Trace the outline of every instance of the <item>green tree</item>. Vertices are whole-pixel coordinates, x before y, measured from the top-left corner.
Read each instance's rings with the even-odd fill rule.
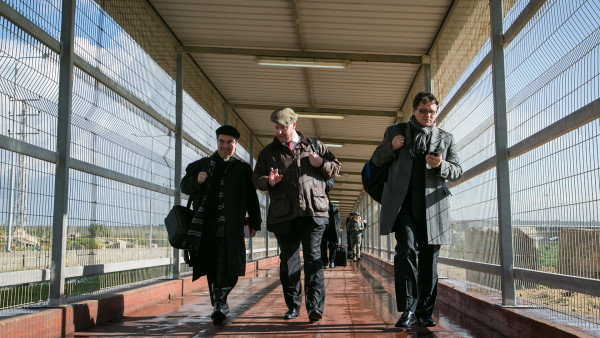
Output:
[[[110,232],[109,228],[102,224],[92,223],[94,224],[90,224],[89,229],[88,227],[89,234],[91,238],[104,237],[108,237],[110,233]]]

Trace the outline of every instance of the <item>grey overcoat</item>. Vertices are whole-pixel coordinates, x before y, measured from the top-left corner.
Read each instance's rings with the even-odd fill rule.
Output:
[[[452,134],[436,127],[432,132],[428,152],[434,151],[442,154],[442,162],[439,168],[431,169],[426,169],[425,190],[426,216],[428,240],[430,245],[450,244],[451,238],[451,227],[449,213],[449,203],[448,199],[451,194],[445,184],[446,180],[455,181],[459,179],[463,172],[460,165],[455,143]],[[385,184],[382,197],[380,220],[380,235],[388,235],[392,230],[397,215],[401,208],[407,193],[413,165],[413,160],[410,156],[409,149],[413,146],[414,136],[409,126],[405,123],[390,126],[386,129],[382,143],[374,151],[372,159],[375,166],[381,166],[390,161],[394,161],[389,170],[388,180]],[[396,151],[392,151],[391,140],[398,134],[406,135],[405,145]]]

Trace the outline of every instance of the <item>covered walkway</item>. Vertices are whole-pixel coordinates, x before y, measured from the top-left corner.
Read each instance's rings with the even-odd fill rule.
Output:
[[[182,328],[182,335],[243,332],[261,335],[281,329],[311,333],[389,334],[396,319],[388,262],[379,264],[387,274],[366,265],[326,271],[329,286],[326,318],[308,326],[305,316],[283,324],[276,266],[257,261],[276,255],[278,242],[266,229],[246,241],[247,259],[261,274],[242,281],[231,302],[235,309],[227,326],[217,329],[210,326],[202,282],[190,284],[180,252],[169,245],[163,220],[173,205],[185,204],[187,196],[178,189],[186,165],[216,150],[215,130],[224,123],[237,127],[241,134],[235,156],[253,165],[263,147],[273,141],[272,110],[289,105],[300,115],[298,130],[327,144],[343,166],[329,197],[343,216],[359,211],[368,222],[363,241],[365,251],[388,260],[395,245],[394,236],[380,234],[380,205],[363,190],[360,173],[389,125],[408,121],[413,112],[412,99],[420,91],[433,91],[440,102],[435,125],[453,134],[464,173],[459,182],[448,183],[453,241],[439,251],[446,279],[440,287],[440,300],[452,305],[455,317],[438,314],[440,325],[427,332],[495,335],[462,325],[480,320],[505,335],[554,337],[565,333],[543,331],[554,326],[525,316],[537,312],[551,312],[548,322],[596,329],[600,328],[600,206],[598,178],[600,174],[600,0],[429,0],[420,4],[413,1],[268,0],[256,1],[228,0],[0,0],[0,317],[0,337],[52,337],[79,332],[90,334],[174,335]],[[269,194],[258,194],[264,221],[271,203]],[[84,331],[123,318],[124,324],[98,332]],[[485,296],[462,297],[480,288]]]
[[[213,326],[210,318],[211,308],[207,289],[203,287],[180,297],[169,299],[126,315],[118,322],[105,323],[90,329],[76,332],[68,336],[75,337],[136,336],[195,337],[228,336],[263,337],[268,335],[317,336],[392,336],[481,337],[532,336],[532,331],[537,336],[568,336],[585,335],[565,327],[540,321],[535,322],[525,317],[510,318],[510,325],[501,322],[509,319],[499,314],[497,306],[488,304],[489,311],[482,312],[482,318],[474,318],[445,303],[456,299],[447,298],[448,294],[442,289],[449,289],[445,281],[440,291],[441,298],[433,317],[439,325],[429,328],[414,326],[407,330],[393,327],[398,315],[396,310],[392,275],[388,265],[376,261],[369,256],[358,263],[348,262],[347,266],[324,270],[326,281],[326,305],[323,319],[316,323],[310,323],[304,308],[298,318],[285,321],[281,316],[286,309],[278,276],[277,259],[272,259],[269,264],[250,273],[239,281],[229,300],[231,311],[225,324],[220,327]],[[503,331],[486,326],[481,320],[504,327]]]

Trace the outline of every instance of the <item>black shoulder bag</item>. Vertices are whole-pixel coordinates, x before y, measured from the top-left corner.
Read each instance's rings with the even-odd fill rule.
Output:
[[[174,248],[181,249],[186,249],[183,245],[185,239],[192,220],[194,216],[194,211],[190,207],[193,198],[190,195],[186,207],[179,205],[174,205],[164,220],[168,235],[169,242]]]

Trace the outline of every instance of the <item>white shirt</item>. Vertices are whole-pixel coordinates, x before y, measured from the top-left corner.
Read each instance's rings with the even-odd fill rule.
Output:
[[[293,138],[291,142],[292,142],[292,149],[295,149],[296,145],[299,143],[300,139],[299,135],[295,132]],[[285,142],[282,143],[282,144],[287,147],[288,147],[288,144]]]

